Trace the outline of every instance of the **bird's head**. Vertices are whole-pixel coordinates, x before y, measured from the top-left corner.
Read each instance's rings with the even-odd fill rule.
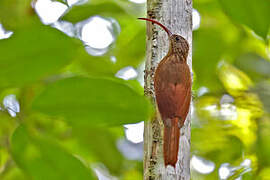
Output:
[[[177,53],[185,57],[186,58],[188,54],[189,49],[189,45],[186,39],[181,36],[176,34],[172,34],[170,30],[158,21],[146,18],[139,18],[137,19],[149,21],[160,26],[168,35],[170,42],[170,51],[173,53]]]

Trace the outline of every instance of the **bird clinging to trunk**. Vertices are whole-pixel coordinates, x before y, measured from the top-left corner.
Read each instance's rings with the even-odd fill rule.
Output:
[[[189,45],[186,39],[181,36],[176,34],[172,34],[170,30],[163,25],[157,21],[151,19],[145,18],[140,18],[138,19],[149,21],[153,23],[158,25],[164,29],[168,35],[169,39],[169,50],[166,56],[161,60],[156,69],[154,77],[154,84],[156,100],[157,104],[164,126],[163,149],[164,160],[165,166],[170,165],[175,168],[177,161],[178,157],[180,130],[183,125],[188,114],[191,100],[191,87],[192,81],[189,67],[187,63],[187,58],[189,49]]]

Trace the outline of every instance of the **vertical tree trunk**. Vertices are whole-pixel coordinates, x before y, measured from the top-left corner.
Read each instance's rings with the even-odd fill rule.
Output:
[[[186,120],[183,128],[182,126],[179,147],[178,160],[175,170],[173,167],[169,166],[165,169],[163,158],[162,137],[163,131],[163,125],[159,113],[150,121],[145,123],[144,142],[144,180],[190,180],[190,116],[189,114]],[[192,58],[191,60],[192,40],[192,0],[147,0],[147,14],[148,18],[157,20],[167,27],[175,34],[179,34],[188,40],[190,46],[190,50],[188,58],[188,63],[191,70]],[[155,102],[154,95],[153,79],[155,70],[160,60],[167,54],[169,43],[167,35],[160,27],[147,22],[147,57],[145,71],[145,95],[151,97]]]

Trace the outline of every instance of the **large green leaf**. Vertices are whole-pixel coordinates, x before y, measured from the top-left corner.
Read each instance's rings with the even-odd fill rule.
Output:
[[[124,132],[122,126],[118,126],[111,128],[106,128],[104,127],[98,128],[95,126],[91,127],[87,126],[81,127],[77,127],[73,126],[72,128],[62,119],[56,118],[52,118],[39,113],[27,117],[26,123],[28,128],[35,131],[42,132],[42,134],[53,138],[70,152],[79,156],[83,158],[84,162],[94,164],[92,165],[101,164],[105,165],[109,172],[115,175],[122,174],[125,169],[126,162],[123,156],[118,150],[116,146],[118,138],[123,138]]]
[[[61,32],[48,26],[40,25],[37,23],[17,30],[11,38],[0,41],[0,55],[1,53],[0,62],[0,87],[9,86],[19,86],[38,80],[54,73],[61,68],[69,63],[73,56],[76,52],[77,47],[79,47],[79,43],[75,43],[74,40],[65,35]]]
[[[90,161],[93,162],[103,163],[110,172],[111,173],[115,175],[118,174],[118,175],[122,173],[125,169],[124,158],[116,146],[117,144],[117,136],[107,128],[85,127],[87,128],[74,128],[74,134],[78,143],[77,145],[76,143],[77,148],[78,150],[78,148],[82,150],[82,156],[86,158],[87,161],[89,156],[90,159],[91,157]],[[123,131],[123,129],[119,127],[117,128]]]
[[[100,78],[92,78],[74,77],[61,80],[51,84],[34,100],[33,109],[52,115],[60,116],[64,117],[71,124],[77,126],[90,126],[88,127],[103,125],[117,125],[129,123],[133,123],[146,120],[148,119],[151,113],[151,107],[148,101],[141,95],[140,95],[128,85],[119,80],[106,79]]]
[[[14,30],[14,28],[18,28],[20,26],[29,22],[29,20],[33,18],[35,13],[34,14],[34,10],[31,6],[31,0],[1,0],[0,3],[0,23],[3,23],[5,28],[12,30]]]
[[[88,54],[85,50],[84,50],[80,52],[76,59],[78,60],[75,62],[77,66],[87,73],[87,75],[93,76],[96,77],[114,77],[118,70],[116,67],[115,63],[111,61],[111,59],[112,57],[106,55],[102,56],[92,56]]]
[[[255,33],[264,38],[266,38],[269,30],[270,24],[269,18],[270,16],[270,1],[268,0],[220,0],[220,2],[224,10],[231,19],[237,22],[245,25],[251,28]]]
[[[10,168],[7,172],[1,174],[0,176],[1,180],[29,180],[29,177],[22,172],[22,170],[17,167],[16,166],[14,163],[14,167]]]
[[[88,180],[95,179],[89,169],[83,165],[83,163],[60,147],[55,144],[47,139],[39,137],[35,137],[28,132],[24,126],[19,126],[14,133],[12,138],[11,143],[12,154],[15,161],[18,165],[21,168],[30,176],[34,179],[39,180],[44,179],[57,180],[62,179],[75,180],[79,179],[84,180]]]

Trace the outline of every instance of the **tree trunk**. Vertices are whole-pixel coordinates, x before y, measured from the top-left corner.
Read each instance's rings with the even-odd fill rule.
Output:
[[[181,131],[178,156],[178,161],[175,169],[169,165],[166,169],[164,165],[162,143],[163,125],[159,114],[157,114],[152,120],[145,123],[144,136],[144,180],[190,180],[190,116],[189,114]],[[147,14],[148,18],[157,20],[170,29],[172,33],[181,35],[188,40],[190,46],[190,50],[188,58],[188,63],[191,70],[192,58],[192,8],[192,0],[147,0]],[[147,22],[147,57],[145,71],[145,95],[152,98],[153,102],[155,102],[154,93],[153,80],[155,69],[160,60],[167,54],[169,43],[167,35],[160,27],[151,23]]]

